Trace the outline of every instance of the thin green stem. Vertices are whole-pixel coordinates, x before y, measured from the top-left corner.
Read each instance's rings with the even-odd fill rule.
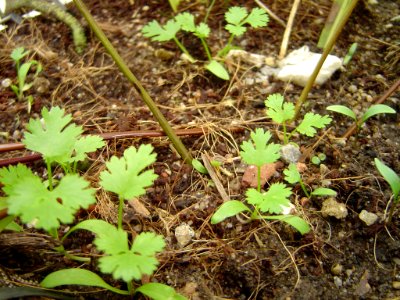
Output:
[[[200,38],[202,44],[204,48],[207,55],[209,61],[213,60],[212,59],[211,53],[209,48],[204,38]]]
[[[294,120],[297,118],[303,105],[307,98],[308,94],[310,91],[324,62],[331,51],[335,43],[343,28],[350,16],[352,12],[358,1],[359,0],[352,0],[352,1],[343,17],[336,28],[335,32],[331,35],[330,35],[322,54],[312,74],[309,78],[299,98],[296,103],[295,108],[295,115]]]
[[[228,41],[226,45],[218,54],[218,56],[224,58],[231,48],[231,45],[233,40],[235,36],[232,34],[231,34]]]
[[[134,290],[133,287],[132,281],[128,281],[127,283],[127,287],[129,294],[129,295],[133,295]]]
[[[133,83],[138,92],[141,94],[142,98],[172,143],[179,154],[186,163],[191,164],[192,159],[193,159],[191,155],[163,115],[146,90],[130,70],[126,64],[107,38],[104,33],[99,27],[86,7],[81,0],[74,0],[75,4],[85,18],[91,28],[113,59],[120,70],[131,83]]]
[[[211,4],[210,5],[207,10],[205,17],[203,21],[205,23],[207,23],[208,18],[213,7],[215,3],[215,0],[212,0]]]
[[[124,200],[122,197],[119,197],[119,201],[118,214],[118,229],[122,229],[123,212]]]
[[[398,201],[400,198],[399,196],[398,198],[393,200],[391,206],[389,213],[387,224],[390,224],[392,220],[392,215],[393,217],[394,210]]]
[[[310,195],[305,186],[303,181],[300,179],[299,184],[300,182],[300,185],[304,193],[307,197],[308,198],[310,198]]]
[[[47,160],[46,163],[48,176],[48,180],[49,190],[52,191],[53,189],[53,182],[52,178],[53,174],[52,176],[51,162],[50,164]]]
[[[175,37],[173,39],[182,52],[186,54],[191,62],[194,62],[195,60],[190,54],[184,45]]]
[[[284,139],[284,144],[286,145],[288,142],[287,130],[286,126],[286,122],[283,122],[282,127],[283,125]]]

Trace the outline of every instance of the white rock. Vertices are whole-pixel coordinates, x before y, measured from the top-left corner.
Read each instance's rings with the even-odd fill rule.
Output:
[[[194,230],[187,224],[186,223],[182,223],[182,224],[175,228],[175,236],[180,247],[183,247],[187,245],[192,239],[195,234]]]
[[[281,156],[286,162],[296,164],[299,160],[301,156],[301,153],[298,146],[292,144],[288,144],[281,147]]]
[[[303,47],[293,51],[285,58],[279,62],[280,70],[277,75],[277,78],[284,81],[289,81],[304,87],[308,79],[314,70],[321,56],[321,54],[311,52],[307,46],[303,46]],[[342,66],[342,62],[340,58],[332,55],[328,55],[317,77],[315,82],[320,85],[330,78],[332,74]]]
[[[322,206],[321,211],[322,216],[326,217],[327,216],[332,216],[338,219],[343,219],[347,217],[348,213],[348,211],[344,203],[339,203],[333,198],[329,198],[324,201]]]
[[[365,210],[362,210],[359,215],[359,218],[368,226],[369,226],[373,224],[378,220],[378,216],[376,214],[369,212]]]

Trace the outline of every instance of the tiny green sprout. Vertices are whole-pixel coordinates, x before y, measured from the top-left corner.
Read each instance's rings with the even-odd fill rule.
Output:
[[[371,117],[375,115],[389,113],[397,113],[394,109],[387,105],[383,104],[377,104],[369,107],[365,113],[359,119],[356,115],[354,111],[347,107],[343,105],[332,105],[327,107],[327,111],[328,110],[342,114],[347,116],[353,119],[355,122],[357,129],[357,131],[360,131],[362,125]]]
[[[326,155],[323,153],[318,153],[318,155],[314,155],[311,159],[311,162],[316,165],[322,164],[320,163],[326,159]]]
[[[288,183],[293,184],[299,183],[305,195],[309,198],[312,196],[336,196],[337,194],[334,190],[327,188],[318,188],[311,192],[311,193],[307,190],[299,172],[295,164],[290,164],[288,168],[284,170],[285,179]]]
[[[266,108],[266,112],[267,116],[271,118],[275,122],[282,125],[284,136],[284,144],[288,143],[291,136],[296,132],[307,136],[312,137],[316,134],[315,128],[321,129],[324,128],[332,121],[330,117],[312,113],[310,112],[306,114],[300,124],[293,130],[288,135],[286,124],[294,118],[295,114],[295,107],[293,103],[288,102],[284,102],[284,97],[280,94],[271,94],[265,102]]]
[[[17,74],[17,85],[11,85],[11,88],[16,95],[19,101],[21,101],[25,99],[24,93],[32,87],[33,82],[27,84],[26,80],[28,73],[32,66],[36,66],[36,70],[33,77],[36,77],[42,70],[42,66],[39,62],[35,60],[31,60],[26,62],[21,65],[21,60],[30,53],[29,51],[24,49],[22,46],[13,50],[10,56],[14,60],[16,68]],[[33,103],[33,96],[29,95],[26,99],[28,102],[28,111],[30,114],[31,107]]]
[[[374,159],[374,160],[376,167],[380,173],[384,178],[390,186],[392,191],[393,197],[393,204],[391,207],[389,214],[388,222],[386,223],[390,223],[392,218],[395,206],[396,206],[400,199],[400,179],[399,175],[394,172],[391,168],[387,166],[381,161],[377,158]]]
[[[280,145],[268,142],[272,137],[269,131],[265,132],[262,128],[258,128],[250,134],[252,142],[244,141],[241,146],[241,154],[243,161],[250,165],[255,165],[257,168],[257,189],[248,189],[246,193],[246,202],[255,208],[251,210],[247,205],[237,200],[231,200],[222,204],[213,215],[211,219],[211,224],[217,224],[228,218],[238,214],[246,212],[250,214],[250,220],[262,219],[273,220],[279,220],[288,223],[296,229],[302,234],[309,232],[310,228],[308,224],[301,218],[297,216],[282,214],[286,210],[290,210],[291,206],[289,199],[291,195],[291,190],[282,183],[277,183],[271,184],[267,192],[263,193],[261,190],[261,166],[270,163],[276,162],[280,156]],[[266,216],[261,213],[277,214],[279,215]]]
[[[176,13],[178,9],[179,3],[180,5],[181,0],[168,0],[171,7],[174,12]]]
[[[100,184],[105,190],[116,193],[119,197],[118,222],[118,228],[122,229],[122,221],[124,200],[128,200],[143,195],[145,192],[145,188],[151,186],[157,177],[153,170],[143,170],[156,161],[156,154],[152,153],[153,147],[149,144],[147,145],[142,145],[137,149],[132,146],[126,150],[121,158],[114,156],[106,164],[107,170],[102,171],[100,174]]]
[[[343,60],[343,65],[347,65],[350,62],[354,55],[357,49],[358,45],[357,43],[353,43],[349,49],[346,55]]]

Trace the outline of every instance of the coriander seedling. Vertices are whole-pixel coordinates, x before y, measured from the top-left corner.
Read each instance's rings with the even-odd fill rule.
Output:
[[[185,298],[179,294],[172,288],[162,284],[145,284],[135,290],[133,289],[132,280],[141,280],[144,275],[151,276],[157,268],[159,262],[155,256],[159,252],[163,250],[165,246],[165,242],[163,237],[152,232],[143,232],[136,236],[132,244],[128,238],[128,233],[121,228],[118,228],[102,220],[96,220],[92,219],[81,222],[70,230],[64,238],[76,230],[88,230],[94,233],[96,236],[94,243],[98,250],[104,252],[104,256],[100,257],[98,261],[98,265],[101,272],[107,274],[112,274],[113,278],[117,280],[121,279],[127,283],[128,291],[115,288],[108,284],[100,277],[96,274],[90,271],[82,269],[66,269],[57,271],[50,274],[41,282],[42,287],[51,288],[62,285],[83,285],[94,286],[104,288],[119,294],[130,295],[139,292],[156,300],[169,299],[181,300]]]
[[[309,198],[313,196],[336,196],[337,194],[334,190],[327,188],[318,188],[311,192],[311,193],[307,190],[299,172],[295,164],[290,164],[288,168],[284,170],[285,179],[288,183],[293,184],[299,183],[305,195]]]
[[[27,131],[22,142],[23,142],[27,149],[41,153],[47,165],[49,187],[52,191],[52,172],[51,165],[56,163],[63,167],[65,173],[75,173],[78,161],[82,161],[87,158],[87,153],[95,151],[105,145],[104,141],[99,136],[88,136],[82,137],[83,128],[74,124],[70,124],[72,118],[71,114],[65,115],[65,111],[58,107],[53,107],[50,111],[46,108],[42,108],[42,120],[30,120],[27,126]]]
[[[396,206],[400,199],[400,178],[391,168],[387,166],[381,161],[377,158],[374,159],[374,160],[376,167],[380,173],[384,178],[390,186],[392,191],[393,197],[393,204],[391,208],[389,213],[389,217],[387,223],[390,223],[392,218],[395,206]]]
[[[145,188],[151,186],[157,177],[153,170],[143,170],[156,161],[156,154],[152,153],[153,147],[149,144],[147,145],[142,145],[137,149],[133,146],[124,151],[123,157],[119,158],[114,156],[106,164],[107,169],[100,173],[100,184],[105,190],[116,193],[119,197],[118,222],[118,228],[122,230],[122,221],[124,201],[143,195],[145,192]]]
[[[332,105],[327,107],[327,110],[333,111],[347,116],[353,119],[355,122],[357,128],[357,132],[361,131],[361,126],[371,117],[375,115],[389,113],[397,113],[394,109],[387,105],[383,104],[377,104],[369,107],[365,113],[360,117],[362,118],[358,118],[354,111],[347,107],[343,105]]]
[[[39,62],[35,60],[31,60],[26,62],[21,65],[21,60],[30,53],[29,51],[24,49],[22,46],[13,50],[10,56],[14,61],[15,63],[17,74],[17,85],[11,85],[11,89],[13,90],[17,97],[20,102],[25,99],[24,93],[32,87],[33,82],[27,84],[26,80],[28,73],[32,66],[36,66],[36,70],[33,77],[36,77],[42,70],[42,66]],[[29,95],[26,99],[28,102],[28,111],[30,114],[31,107],[33,103],[33,96]]]
[[[246,199],[247,203],[253,205],[253,210],[239,200],[230,200],[221,205],[213,215],[211,219],[211,224],[216,224],[224,220],[229,217],[245,212],[250,213],[250,220],[260,219],[275,220],[279,220],[287,223],[296,228],[299,232],[303,234],[307,233],[310,229],[309,225],[301,218],[297,216],[281,214],[286,210],[290,210],[291,206],[289,199],[292,193],[290,189],[284,183],[275,183],[271,184],[267,192],[261,192],[261,168],[264,164],[276,162],[279,158],[280,145],[272,143],[268,143],[271,138],[271,134],[259,128],[250,134],[252,142],[246,141],[242,143],[241,147],[242,151],[240,153],[244,162],[257,166],[257,189],[250,188],[246,192]],[[266,216],[261,213],[280,214],[282,215]]]
[[[292,135],[297,132],[304,135],[311,137],[315,136],[316,132],[316,128],[321,129],[326,127],[332,120],[330,117],[312,113],[310,112],[306,114],[300,124],[293,130],[288,134],[287,131],[287,122],[291,121],[295,116],[295,107],[293,103],[288,102],[284,102],[284,97],[279,94],[271,94],[265,102],[266,108],[266,112],[267,116],[271,118],[275,122],[282,125],[283,130],[283,134],[284,144],[287,144]]]

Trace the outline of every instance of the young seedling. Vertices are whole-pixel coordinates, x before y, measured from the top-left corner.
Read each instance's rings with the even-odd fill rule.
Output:
[[[326,155],[323,153],[318,153],[318,155],[314,155],[311,159],[311,162],[316,165],[319,165],[326,159]]]
[[[17,85],[11,85],[11,89],[13,90],[17,97],[20,102],[25,99],[24,93],[32,87],[33,82],[27,84],[26,80],[28,73],[32,66],[36,66],[36,70],[33,77],[35,77],[42,71],[42,67],[40,63],[35,60],[31,60],[26,62],[21,65],[21,60],[30,53],[29,51],[24,49],[22,46],[13,50],[10,56],[14,61],[17,73]],[[30,114],[31,107],[33,103],[33,96],[29,95],[26,99],[28,102],[28,111]]]
[[[216,224],[228,218],[247,211],[250,215],[250,220],[260,219],[275,220],[279,220],[288,223],[296,229],[302,234],[309,232],[310,228],[308,224],[301,218],[297,216],[281,214],[286,210],[290,210],[291,206],[289,198],[292,194],[290,189],[284,183],[275,183],[271,184],[267,192],[261,192],[261,186],[260,182],[261,174],[261,166],[268,163],[275,163],[279,158],[280,145],[272,143],[268,144],[271,137],[270,133],[258,128],[256,131],[251,133],[252,142],[245,141],[241,146],[241,154],[242,158],[247,164],[251,164],[257,166],[257,189],[250,188],[246,192],[246,201],[255,208],[252,210],[242,202],[237,200],[230,200],[221,205],[213,215],[211,219],[211,224]],[[282,215],[266,216],[261,213],[278,214]]]
[[[389,215],[387,223],[389,224],[391,222],[394,210],[396,206],[400,199],[400,178],[391,168],[387,166],[377,158],[374,159],[374,160],[376,167],[380,173],[384,178],[390,186],[392,191],[393,197],[393,204],[390,209]]]
[[[143,195],[145,192],[145,188],[151,186],[157,177],[153,170],[143,170],[156,161],[156,154],[152,153],[153,147],[149,144],[147,145],[142,145],[136,150],[135,146],[126,149],[122,158],[118,158],[114,156],[106,164],[107,169],[100,173],[100,184],[105,190],[116,193],[119,197],[118,222],[118,228],[122,230],[122,223],[124,200],[128,200]]]
[[[347,116],[353,119],[355,122],[357,128],[357,132],[361,131],[361,126],[371,117],[375,115],[389,113],[397,113],[394,109],[387,105],[383,104],[377,104],[369,107],[365,113],[360,117],[362,118],[358,118],[354,111],[347,107],[343,105],[332,105],[327,107],[327,110],[333,111]]]
[[[132,280],[140,280],[145,275],[149,276],[153,274],[159,263],[155,255],[163,250],[165,246],[163,237],[152,232],[143,232],[136,236],[131,247],[127,232],[108,223],[102,220],[87,220],[80,223],[70,230],[64,238],[71,233],[79,229],[88,230],[96,235],[94,242],[98,250],[105,252],[103,257],[99,258],[98,265],[101,272],[107,274],[112,274],[113,278],[117,280],[121,279],[126,282],[128,290],[123,290],[115,288],[108,284],[99,276],[95,273],[88,270],[75,268],[60,270],[47,275],[41,283],[44,288],[53,288],[62,285],[77,285],[94,286],[104,288],[116,293],[126,295],[130,295],[139,292],[155,300],[170,299],[182,300],[186,298],[179,294],[172,288],[163,284],[157,283],[151,283],[145,284],[135,290],[133,288]]]
[[[177,39],[176,34],[181,30],[192,33],[199,38],[207,56],[208,62],[205,66],[206,69],[218,77],[225,80],[229,80],[229,75],[224,66],[218,60],[224,58],[229,51],[233,48],[232,43],[233,39],[244,34],[247,29],[244,25],[248,24],[254,28],[266,26],[268,22],[268,16],[262,9],[254,8],[249,14],[244,7],[231,7],[225,15],[225,18],[228,24],[225,27],[231,34],[227,44],[222,50],[218,52],[217,58],[213,58],[209,47],[206,41],[210,33],[210,28],[206,23],[202,22],[196,25],[193,15],[187,12],[179,14],[173,19],[169,20],[164,27],[154,20],[143,27],[142,32],[145,37],[149,37],[154,41],[164,42],[165,41],[173,40],[190,61],[194,62],[195,60],[181,42]]]
[[[24,164],[0,169],[0,181],[4,185],[3,190],[7,196],[8,215],[19,216],[22,222],[35,224],[35,227],[48,231],[54,238],[58,238],[57,230],[61,224],[70,224],[74,219],[74,214],[81,208],[86,209],[90,204],[95,203],[94,191],[84,179],[75,174],[67,174],[55,185],[53,184],[51,164],[58,163],[63,166],[85,159],[86,153],[94,151],[105,144],[100,137],[79,137],[82,131],[81,127],[73,124],[67,125],[72,119],[71,115],[64,116],[64,110],[56,107],[49,111],[44,107],[42,111],[43,121],[30,119],[23,141],[27,149],[41,153],[47,165],[48,180],[44,182],[28,168]]]
[[[284,144],[288,143],[292,135],[297,132],[304,135],[311,137],[315,136],[316,132],[316,128],[320,129],[326,127],[332,120],[330,117],[312,113],[310,112],[306,114],[300,124],[293,130],[289,134],[287,131],[287,122],[291,121],[295,116],[295,107],[293,103],[288,102],[284,102],[284,97],[279,94],[271,94],[265,102],[266,108],[266,112],[267,116],[271,118],[275,122],[282,125],[283,130],[283,134]]]
[[[93,152],[105,145],[104,141],[99,136],[88,136],[82,137],[83,128],[74,124],[69,124],[73,117],[69,114],[65,115],[65,111],[58,107],[53,107],[49,112],[46,107],[42,109],[42,120],[37,120],[31,119],[27,126],[27,131],[22,142],[23,142],[27,149],[41,153],[47,165],[49,188],[51,191],[53,187],[51,165],[56,163],[63,167],[65,173],[76,173],[77,163],[86,159],[88,153]]]
[[[311,192],[311,193],[307,190],[299,172],[296,165],[294,164],[290,164],[288,168],[284,170],[285,179],[288,183],[293,184],[299,183],[305,195],[309,198],[313,196],[336,196],[337,194],[334,190],[327,188],[318,188]]]

